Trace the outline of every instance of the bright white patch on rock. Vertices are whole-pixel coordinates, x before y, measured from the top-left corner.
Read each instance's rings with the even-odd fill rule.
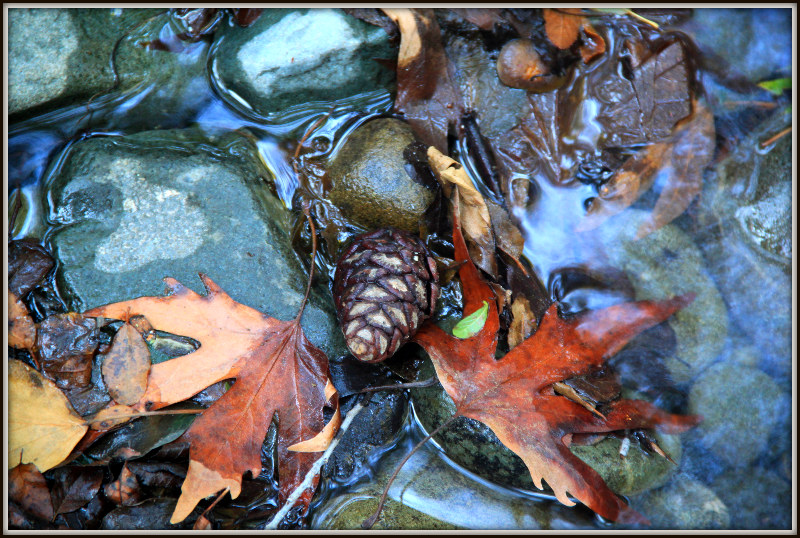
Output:
[[[94,266],[98,270],[109,273],[117,273],[129,271],[156,260],[183,258],[192,254],[199,248],[208,232],[207,220],[200,209],[189,203],[186,193],[149,182],[138,172],[136,162],[129,159],[118,159],[112,165],[108,176],[96,178],[98,182],[115,184],[125,196],[122,204],[123,212],[117,229],[100,243],[96,249]]]
[[[240,49],[237,58],[248,78],[262,93],[269,93],[275,83],[287,84],[285,69],[289,66],[319,66],[320,59],[337,50],[357,50],[360,42],[342,15],[330,9],[313,9],[305,14],[294,12],[288,15],[270,27],[266,31],[250,40]],[[324,34],[319,32],[319,28],[325,28]]]

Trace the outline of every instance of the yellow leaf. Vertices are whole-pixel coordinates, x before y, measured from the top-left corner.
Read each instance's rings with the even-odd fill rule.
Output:
[[[61,463],[70,453],[88,429],[82,418],[75,413],[67,398],[51,381],[44,378],[40,373],[17,360],[11,359],[9,363],[8,393],[9,397],[8,436],[8,464],[10,468],[22,463],[34,463],[41,473]]]

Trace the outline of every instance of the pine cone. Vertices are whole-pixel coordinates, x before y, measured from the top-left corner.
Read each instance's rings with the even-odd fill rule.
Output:
[[[387,228],[359,235],[342,255],[337,263],[334,279],[333,294],[338,318],[349,349],[357,359],[367,362],[380,362],[393,355],[397,349],[413,337],[420,325],[433,313],[439,293],[438,276],[435,261],[425,245],[420,239],[403,231]]]

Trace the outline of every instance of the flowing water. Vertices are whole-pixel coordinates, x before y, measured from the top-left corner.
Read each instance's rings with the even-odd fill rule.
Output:
[[[791,325],[789,276],[795,270],[791,252],[747,246],[746,241],[733,242],[727,234],[737,223],[758,235],[759,211],[770,207],[746,202],[730,209],[733,216],[720,216],[718,208],[736,200],[758,200],[765,178],[770,152],[786,151],[787,138],[763,148],[760,143],[787,124],[787,115],[726,111],[726,103],[754,98],[736,90],[721,65],[728,65],[762,81],[778,74],[791,63],[790,47],[777,46],[769,37],[777,24],[784,38],[787,17],[776,10],[743,14],[736,10],[698,10],[678,27],[700,43],[693,61],[699,65],[698,80],[714,103],[718,136],[725,138],[728,160],[707,174],[700,200],[684,215],[642,243],[633,242],[632,234],[654,200],[645,200],[620,215],[600,232],[579,240],[572,233],[574,219],[583,214],[596,189],[589,183],[556,184],[533,180],[531,203],[515,212],[526,238],[525,256],[565,312],[608,306],[632,298],[661,298],[690,290],[698,294],[697,307],[672,325],[678,339],[676,357],[665,357],[681,396],[672,404],[683,413],[700,371],[713,366],[725,377],[729,368],[739,364],[744,375],[767,376],[760,384],[742,385],[757,392],[737,395],[745,404],[738,413],[773,417],[755,456],[742,464],[715,455],[722,440],[705,440],[697,432],[684,449],[685,463],[675,481],[692,480],[708,486],[735,511],[750,510],[757,523],[783,525],[788,521],[786,498],[795,474],[787,398],[792,390],[793,372],[787,330]],[[202,73],[188,83],[177,84],[178,75],[159,74],[123,92],[109,92],[86,104],[78,104],[9,125],[8,152],[9,208],[21,197],[23,207],[11,237],[48,239],[48,184],[73,144],[88,137],[122,135],[150,129],[194,126],[211,133],[244,128],[254,137],[262,160],[274,178],[274,191],[289,209],[295,204],[299,183],[291,162],[299,139],[313,127],[313,143],[304,146],[300,163],[312,165],[330,158],[357,126],[372,117],[391,113],[392,95],[379,91],[332,103],[314,103],[265,118],[217,82],[215,48],[202,41],[185,48],[182,63]],[[549,496],[497,486],[452,463],[431,443],[408,461],[388,496],[447,524],[469,528],[608,528],[608,524],[580,507],[568,510]],[[345,485],[325,484],[315,504],[310,526],[325,529],[350,502],[376,497],[394,466],[424,434],[412,410],[396,439],[376,454],[360,479]],[[563,144],[577,149],[595,143],[600,135],[595,100],[586,97]],[[746,57],[733,54],[724,46],[730,38],[719,26],[749,23],[750,36],[739,40],[747,49]],[[766,495],[780,516],[769,520],[763,509],[740,499],[758,499],[764,483],[777,484],[779,492]],[[170,30],[154,23],[140,29],[139,39],[162,37]],[[626,287],[617,286],[612,268],[624,271],[633,282]],[[747,443],[746,432],[735,432],[729,443]],[[448,484],[447,498],[437,497],[435,484]],[[720,426],[704,433],[714,437],[730,430]],[[169,103],[182,102],[181,107],[160,106],[168,94]],[[331,259],[323,257],[322,270],[331,270]],[[748,330],[748,324],[765,327],[759,332]],[[562,168],[573,168],[573,162],[560,162]],[[731,490],[752,491],[749,496]],[[466,155],[455,146],[452,153]]]

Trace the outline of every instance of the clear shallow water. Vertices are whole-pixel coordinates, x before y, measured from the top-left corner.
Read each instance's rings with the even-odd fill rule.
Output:
[[[43,238],[48,230],[47,181],[72,143],[89,136],[120,135],[149,129],[197,126],[209,132],[246,128],[255,137],[263,162],[274,177],[276,194],[290,208],[298,185],[291,161],[297,142],[312,125],[317,143],[304,162],[322,161],[332,156],[355,127],[370,117],[391,111],[391,95],[381,92],[338,102],[300,106],[273,117],[260,117],[229,97],[221,99],[214,74],[214,54],[205,43],[187,49],[183,63],[209,68],[189,83],[176,84],[177,75],[147,81],[127,91],[99,96],[89,105],[75,105],[9,125],[9,191],[19,188],[25,211],[13,231],[13,238],[32,237]],[[535,528],[536,519],[527,512],[523,502],[533,502],[529,510],[548,512],[552,528],[605,527],[590,515],[487,483],[449,465],[431,445],[408,462],[390,496],[430,515],[458,526],[477,528]],[[792,377],[791,365],[787,366],[788,350],[770,354],[746,331],[739,330],[740,319],[747,317],[781,339],[782,328],[770,322],[770,317],[785,316],[786,289],[758,279],[772,274],[761,268],[777,261],[769,252],[708,254],[717,236],[707,233],[721,225],[690,216],[677,219],[668,238],[657,244],[661,249],[677,245],[694,253],[700,246],[700,264],[675,266],[714,273],[722,266],[739,263],[739,256],[747,258],[748,284],[772,295],[781,308],[770,311],[738,312],[748,304],[724,298],[721,303],[730,319],[709,361],[718,365],[733,363],[736,349],[755,349],[756,358],[747,359],[746,368],[768,372],[772,384],[758,388],[789,393]],[[536,204],[518,215],[527,238],[525,255],[547,285],[563,267],[627,264],[628,270],[640,274],[643,266],[630,259],[637,251],[620,247],[630,234],[632,220],[622,219],[586,241],[578,241],[570,232],[573,217],[583,213],[585,200],[593,194],[590,185],[578,185],[568,189],[541,182]],[[723,58],[731,69],[764,78],[779,75],[786,61],[785,47],[777,47],[768,32],[785,22],[778,12],[702,11],[680,27],[699,41],[704,58]],[[784,418],[769,434],[768,445],[750,464],[741,468],[719,460],[700,438],[693,439],[683,468],[691,477],[715,488],[731,487],[722,478],[729,474],[751,476],[767,472],[785,483],[794,477],[788,425]],[[706,182],[731,181],[730,196],[748,199],[759,191],[758,172],[771,148],[760,148],[759,141],[780,130],[787,120],[778,118],[753,122],[747,115],[731,115],[724,124],[718,120],[718,130],[730,135],[731,156],[745,163],[754,163],[752,170],[709,174]],[[627,296],[616,289],[602,286],[596,289],[579,288],[562,295],[562,301],[576,310],[609,306]],[[385,480],[386,474],[422,435],[412,419],[395,448],[376,461],[372,472]],[[747,55],[740,58],[724,50],[727,37],[719,27],[754,20],[747,46]],[[340,508],[349,494],[373,487],[365,482],[328,492],[331,499],[313,519],[313,526],[325,527],[325,518]],[[443,501],[426,495],[425,469],[435,467],[437,480],[452,480],[460,484],[454,498]],[[575,138],[563,141],[567,144],[589,144],[599,136],[590,99],[578,116],[580,127]],[[738,98],[721,80],[717,67],[700,71],[700,80],[712,98],[722,102]],[[174,91],[186,92],[185,106],[176,111],[158,106]],[[729,503],[732,510],[758,510],[743,501]],[[679,383],[685,397],[693,385],[691,376]],[[741,395],[751,405],[758,405],[760,394]],[[746,480],[734,487],[755,490],[755,482]],[[702,318],[710,310],[698,314],[701,324],[712,325]],[[714,279],[709,279],[696,281],[714,287]],[[786,274],[786,260],[779,260],[782,272]],[[148,27],[148,31],[163,34],[162,29]],[[729,219],[720,226],[733,226],[735,222]],[[639,214],[634,211],[626,215],[635,220]],[[786,413],[783,404],[773,412]]]

